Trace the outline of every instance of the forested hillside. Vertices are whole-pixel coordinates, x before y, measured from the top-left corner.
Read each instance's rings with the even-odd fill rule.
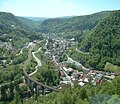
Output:
[[[111,62],[112,64],[119,65],[120,67],[120,9],[119,11],[115,11],[111,12],[111,14],[107,17],[103,19],[103,20],[99,22],[97,26],[91,31],[91,33],[85,36],[80,45],[81,50],[88,52],[92,53],[91,54],[91,56],[88,61],[89,65],[95,68],[103,68],[106,62]]]
[[[73,17],[67,18],[58,18],[48,19],[42,22],[40,26],[40,30],[41,32],[50,33],[55,33],[59,34],[62,33],[61,35],[64,37],[70,38],[72,37],[76,37],[76,39],[78,38],[85,33],[89,31],[95,27],[99,21],[100,21],[105,17],[108,15],[109,15],[110,12],[106,11],[102,12],[101,12],[90,15],[80,16]]]
[[[21,27],[25,27],[24,24],[21,23],[14,15],[10,13],[0,12],[0,26],[1,26],[0,30],[3,26],[3,28],[7,28],[11,26],[12,25],[13,27],[13,25],[17,27],[17,26]]]
[[[27,58],[28,50],[29,49],[25,48],[28,44],[28,43],[37,39],[41,40],[42,39],[43,39],[42,35],[37,33],[38,32],[32,31],[32,27],[29,23],[33,24],[34,25],[32,21],[31,20],[23,19],[20,17],[14,16],[14,15],[10,13],[0,12],[0,75],[1,73],[0,80],[0,84],[7,82],[9,82],[15,80],[14,78],[18,78],[15,76],[22,76],[22,64]],[[24,50],[23,48],[24,46]],[[26,21],[28,22],[25,22]]]
[[[26,29],[33,30],[31,31],[35,31],[40,28],[39,27],[39,26],[42,21],[41,19],[41,21],[37,21],[36,19],[36,21],[25,17],[17,17],[19,21],[27,27]]]
[[[6,28],[10,28],[9,27],[14,25],[15,27],[19,27],[24,28],[28,30],[35,28],[36,28],[36,27],[39,23],[40,22],[36,22],[29,19],[23,17],[19,17],[14,15],[10,13],[2,12],[0,12],[0,24],[1,28],[3,25],[5,29],[6,26]]]
[[[8,39],[11,39],[11,41],[14,47],[15,46],[17,45],[18,48],[22,46],[19,43],[22,43],[24,41],[33,41],[35,39],[41,39],[42,37],[43,36],[39,34],[34,31],[31,30],[35,27],[34,21],[33,23],[31,20],[30,20],[19,17],[17,17],[10,13],[0,12],[0,40],[4,42],[9,42],[10,40]],[[18,45],[17,44],[18,42]]]

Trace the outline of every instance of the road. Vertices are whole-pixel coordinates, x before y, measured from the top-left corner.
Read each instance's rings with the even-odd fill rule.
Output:
[[[52,87],[45,85],[35,80],[28,75],[30,74],[27,74],[26,69],[26,68],[28,64],[31,59],[32,55],[31,50],[32,52],[33,47],[31,47],[29,51],[28,58],[24,63],[23,72],[25,76],[26,77],[30,80],[38,85],[42,86],[48,89],[53,90],[58,92],[62,90],[59,90]],[[35,53],[33,54],[34,56],[34,57],[39,65],[42,65],[40,60],[34,55]],[[38,52],[42,49],[40,48],[39,47],[38,51],[35,52]]]
[[[91,70],[89,68],[85,68],[82,64],[76,61],[71,58],[66,54],[68,59],[67,61],[71,63],[75,63],[79,66],[81,66],[83,70],[87,71]]]
[[[32,52],[33,48],[34,45],[35,44],[31,43],[28,48],[30,47],[29,52],[28,58],[27,59],[24,63],[24,67],[22,68],[26,69],[27,66],[32,57],[31,50]],[[18,80],[15,80],[13,81],[1,84],[0,87],[1,89],[1,86],[8,85],[12,82],[13,83]],[[23,79],[24,79],[24,75],[23,77],[20,78]]]
[[[32,52],[32,56],[33,56],[37,63],[37,66],[34,68],[37,69],[33,72],[28,75],[31,76],[37,72],[39,70],[38,67],[42,66],[42,64],[40,60],[38,60],[40,59],[36,57],[35,54],[41,51],[41,47],[38,48],[40,49],[36,50],[38,51]],[[48,42],[48,40],[46,40],[45,46],[47,46]],[[42,41],[37,42],[40,43]],[[32,45],[31,43],[30,45]]]
[[[62,67],[60,65],[60,71],[61,69],[64,73],[68,81],[68,83],[69,81],[72,87],[74,85],[70,77]]]
[[[83,52],[79,50],[76,48],[76,51],[83,54],[89,55],[89,52]]]
[[[53,90],[58,92],[62,90],[59,90],[52,87],[45,85],[31,78],[29,74],[27,74],[26,70],[27,66],[30,61],[32,57],[32,53],[33,55],[35,56],[33,56],[36,60],[38,64],[38,65],[42,65],[40,60],[34,55],[34,54],[40,51],[41,49],[42,48],[37,49],[39,50],[37,51],[34,53],[33,54],[32,52],[34,44],[33,43],[29,45],[30,48],[28,53],[28,57],[26,61],[24,63],[23,70],[23,74],[24,72],[25,77],[26,77],[30,80],[38,85],[42,86],[48,89]],[[9,84],[10,84],[10,82],[0,85],[0,88],[2,85]],[[36,71],[32,73],[34,73],[38,71],[34,70]],[[13,84],[15,81],[12,81]],[[22,77],[23,79],[24,77],[24,76]],[[48,43],[48,42],[47,41],[47,43]],[[46,43],[46,45],[47,45],[47,44]]]
[[[28,53],[28,57],[26,61],[24,63],[23,70],[26,70],[27,66],[30,61],[32,57],[32,55],[33,45],[31,45]]]
[[[45,46],[47,46],[48,42],[47,38],[46,40],[46,42]]]
[[[18,54],[15,55],[18,56],[23,53],[23,49],[25,48],[22,48]]]
[[[15,55],[17,56],[23,53],[23,49],[26,48],[28,48],[32,46],[33,44],[33,42],[30,42],[28,45],[22,48],[21,49],[19,53]]]
[[[23,67],[25,70],[29,62],[32,58],[32,56],[33,54],[33,56],[37,62],[39,64],[35,67],[36,69],[36,70],[28,75],[31,76],[37,72],[39,70],[36,68],[39,68],[37,67],[42,65],[40,60],[35,56],[35,53],[37,53],[41,50],[41,46],[36,52],[33,52],[32,51],[34,47],[36,45],[32,42],[31,41],[28,45],[27,47],[26,45],[26,48],[30,48],[29,51],[28,57],[26,61],[24,63],[24,67]],[[23,50],[25,47],[23,48],[22,48],[18,54],[15,55],[17,56],[23,53]],[[2,86],[7,85],[11,83],[11,82],[7,82],[8,83],[4,83],[0,85],[0,89],[1,87]],[[47,45],[48,41],[47,40],[45,45]],[[12,81],[13,84],[15,81],[18,81],[16,80],[14,81]],[[24,79],[24,75],[23,77],[20,77]],[[12,59],[11,62],[9,63],[12,63]],[[39,42],[41,42],[40,40]],[[32,54],[30,53],[32,52]],[[24,82],[25,82],[25,81],[24,80]]]
[[[26,64],[27,66],[32,57],[33,56],[37,63],[38,65],[34,68],[37,69],[33,72],[28,75],[31,76],[37,72],[38,71],[38,67],[42,65],[41,61],[35,56],[35,54],[41,51],[41,46],[37,51],[33,52],[32,51],[33,49],[36,44],[35,44],[32,42],[30,42],[27,47],[27,48],[31,48],[29,50],[28,58],[24,63],[24,67],[26,70]],[[40,42],[41,42],[41,41],[40,40]],[[32,54],[31,55],[31,53],[32,53]]]
[[[72,87],[74,85],[70,77],[66,72],[61,66],[58,66],[59,65],[56,60],[54,54],[53,56],[53,60],[57,66],[60,67],[60,71],[61,70],[62,70],[66,77],[68,81],[68,83],[69,81]],[[59,69],[58,69],[58,70],[59,70]]]
[[[32,55],[36,61],[37,62],[37,66],[35,68],[36,70],[28,75],[31,76],[37,72],[38,71],[38,67],[41,66],[42,66],[42,64],[40,60],[35,56],[35,54],[41,51],[41,46],[36,52],[32,52]]]

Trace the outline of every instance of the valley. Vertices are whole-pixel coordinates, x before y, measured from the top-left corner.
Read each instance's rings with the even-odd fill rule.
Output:
[[[39,21],[39,19],[31,20],[24,17],[17,17],[10,13],[0,12],[0,75],[0,104],[8,103],[15,104],[15,101],[17,98],[19,103],[30,104],[33,102],[38,102],[34,104],[44,102],[40,104],[87,104],[90,102],[94,102],[94,96],[99,102],[99,98],[102,98],[102,101],[108,102],[115,99],[120,100],[119,96],[120,96],[120,58],[120,20],[120,10],[116,10],[114,11],[105,11],[89,15],[81,16],[75,16],[67,18],[47,18]],[[110,89],[113,88],[113,90]]]

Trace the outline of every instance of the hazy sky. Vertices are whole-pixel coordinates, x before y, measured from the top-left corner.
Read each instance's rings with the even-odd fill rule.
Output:
[[[26,16],[43,17],[54,17],[67,16],[84,15],[93,13],[106,10],[116,10],[120,9],[120,0],[0,0],[0,11],[9,12],[10,12],[17,16]]]

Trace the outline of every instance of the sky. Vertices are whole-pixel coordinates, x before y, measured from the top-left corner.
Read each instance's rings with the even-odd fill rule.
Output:
[[[111,10],[120,10],[120,0],[0,0],[0,12],[8,12],[12,13],[17,16],[24,16],[41,17],[53,17],[70,16],[77,16],[91,14],[102,11]]]

